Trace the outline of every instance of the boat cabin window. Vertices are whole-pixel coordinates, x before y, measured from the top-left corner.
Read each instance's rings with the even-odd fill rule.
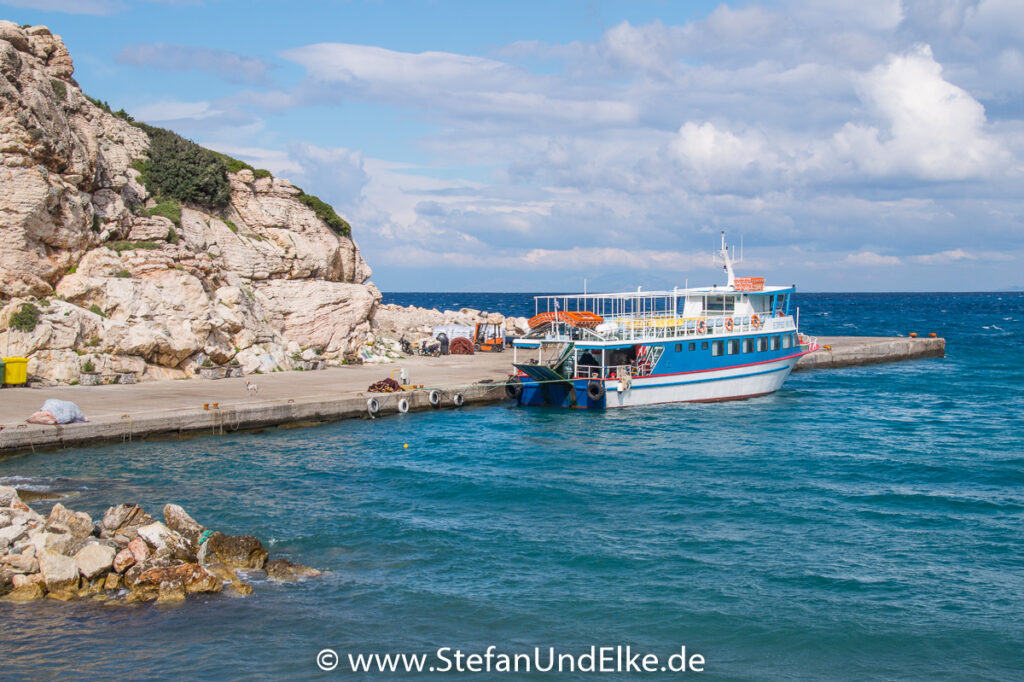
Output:
[[[722,356],[724,348],[724,341],[719,340],[712,342],[711,347],[712,356]],[[704,342],[704,346],[706,347],[707,342]]]
[[[748,353],[753,352],[754,348],[754,339],[750,338],[744,338],[743,341],[743,352]]]
[[[709,346],[709,342],[704,340],[701,344],[701,350],[707,350]]]
[[[728,339],[728,354],[738,354],[740,347],[740,339]]]
[[[768,337],[761,336],[763,337],[758,337],[757,342],[757,348],[758,352],[765,352],[768,348]]]
[[[735,309],[735,297],[722,295],[710,295],[705,298],[705,313],[719,313],[717,312],[732,313]]]
[[[781,337],[781,343],[783,349],[788,349],[792,347],[792,337],[790,334],[786,334]]]
[[[780,346],[780,338],[778,335],[770,337],[770,346],[771,350],[779,350]]]
[[[680,352],[682,351],[682,345],[680,342],[679,344],[675,344],[675,352],[679,353]]]
[[[696,343],[691,341],[688,345],[688,350],[691,351],[695,351],[696,349]]]

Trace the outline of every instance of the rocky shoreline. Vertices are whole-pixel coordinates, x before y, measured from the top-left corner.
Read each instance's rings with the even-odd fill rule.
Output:
[[[55,504],[46,518],[29,507],[14,488],[0,486],[0,601],[21,602],[45,598],[66,601],[86,599],[104,603],[180,602],[192,594],[223,593],[240,596],[251,594],[253,589],[243,578],[247,571],[263,571],[270,579],[289,581],[322,575],[320,571],[280,558],[268,561],[268,552],[257,537],[228,535],[202,527],[181,507],[170,503],[163,508],[164,522],[153,519],[137,504],[121,504],[108,508],[98,524],[87,514]]]

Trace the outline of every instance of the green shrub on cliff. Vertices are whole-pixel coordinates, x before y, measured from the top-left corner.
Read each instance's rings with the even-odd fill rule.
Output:
[[[244,169],[247,169],[255,173],[255,169],[250,165],[242,161],[225,154],[211,150],[211,153],[221,160],[224,164],[228,172],[236,173]]]
[[[12,328],[25,331],[33,331],[38,323],[40,311],[33,303],[23,303],[18,311],[11,314],[9,320],[9,326]]]
[[[219,154],[204,148],[170,131],[141,123],[134,124],[145,131],[150,138],[149,159],[133,166],[141,172],[141,180],[151,194],[216,210],[226,206],[230,198],[230,190],[226,176],[227,166]]]
[[[148,216],[160,216],[170,219],[175,226],[181,228],[181,203],[174,200],[166,200],[158,198],[157,200],[159,203],[148,211]]]
[[[114,241],[103,244],[108,248],[118,253],[128,250],[154,250],[160,248],[160,245],[151,241]]]
[[[313,210],[317,217],[324,221],[334,232],[348,238],[352,232],[349,224],[337,214],[331,206],[314,195],[307,194],[298,188],[300,192],[298,200]]]

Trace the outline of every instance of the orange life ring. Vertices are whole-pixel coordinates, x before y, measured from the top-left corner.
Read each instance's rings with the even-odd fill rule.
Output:
[[[698,321],[697,330],[698,334],[702,334],[706,333],[707,328],[706,321],[702,319]]]
[[[756,329],[760,327],[760,320],[759,316],[755,314],[751,319],[751,323],[754,328]]]
[[[727,318],[725,322],[725,328],[727,332],[729,332],[733,331],[734,326],[732,318]]]

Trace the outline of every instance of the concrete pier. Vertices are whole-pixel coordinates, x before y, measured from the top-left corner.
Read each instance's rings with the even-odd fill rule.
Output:
[[[945,339],[930,337],[921,338],[899,337],[818,337],[819,351],[802,357],[794,371],[817,369],[832,369],[925,358],[940,358],[945,356]]]
[[[453,408],[456,394],[462,395],[465,405],[494,403],[505,399],[504,381],[511,370],[512,352],[434,358],[412,357],[392,364],[329,368],[323,371],[287,372],[228,379],[151,382],[129,385],[12,388],[0,389],[0,457],[28,451],[189,435],[220,434],[242,430],[309,425],[349,418],[371,418],[367,405],[369,397],[379,400],[379,416],[397,413],[400,398],[408,398],[410,411],[435,409],[427,402],[430,389],[439,391],[441,408]],[[892,337],[820,337],[821,350],[801,359],[796,370],[827,369],[913,359],[944,356],[944,339]],[[90,422],[57,426],[25,424],[25,419],[40,408],[48,397],[76,402]],[[390,375],[403,366],[408,370],[411,384],[424,384],[424,389],[391,394],[367,393],[367,386]],[[255,393],[246,389],[247,381],[259,386]]]
[[[397,413],[400,398],[408,398],[410,411],[433,409],[428,400],[430,389],[439,390],[441,408],[453,408],[456,394],[462,395],[465,405],[492,403],[504,399],[504,381],[511,370],[512,352],[468,356],[412,357],[393,364],[335,367],[321,371],[285,372],[228,379],[149,382],[127,385],[10,388],[0,389],[0,456],[28,451],[194,434],[215,434],[268,427],[312,425],[326,421],[353,418],[370,418],[367,400],[377,398],[381,416]],[[90,422],[57,426],[27,424],[24,420],[39,408],[48,397],[76,402]],[[397,373],[399,367],[407,368],[411,384],[424,384],[424,389],[395,393],[367,393],[368,385]],[[255,393],[246,388],[247,381],[259,386]]]

